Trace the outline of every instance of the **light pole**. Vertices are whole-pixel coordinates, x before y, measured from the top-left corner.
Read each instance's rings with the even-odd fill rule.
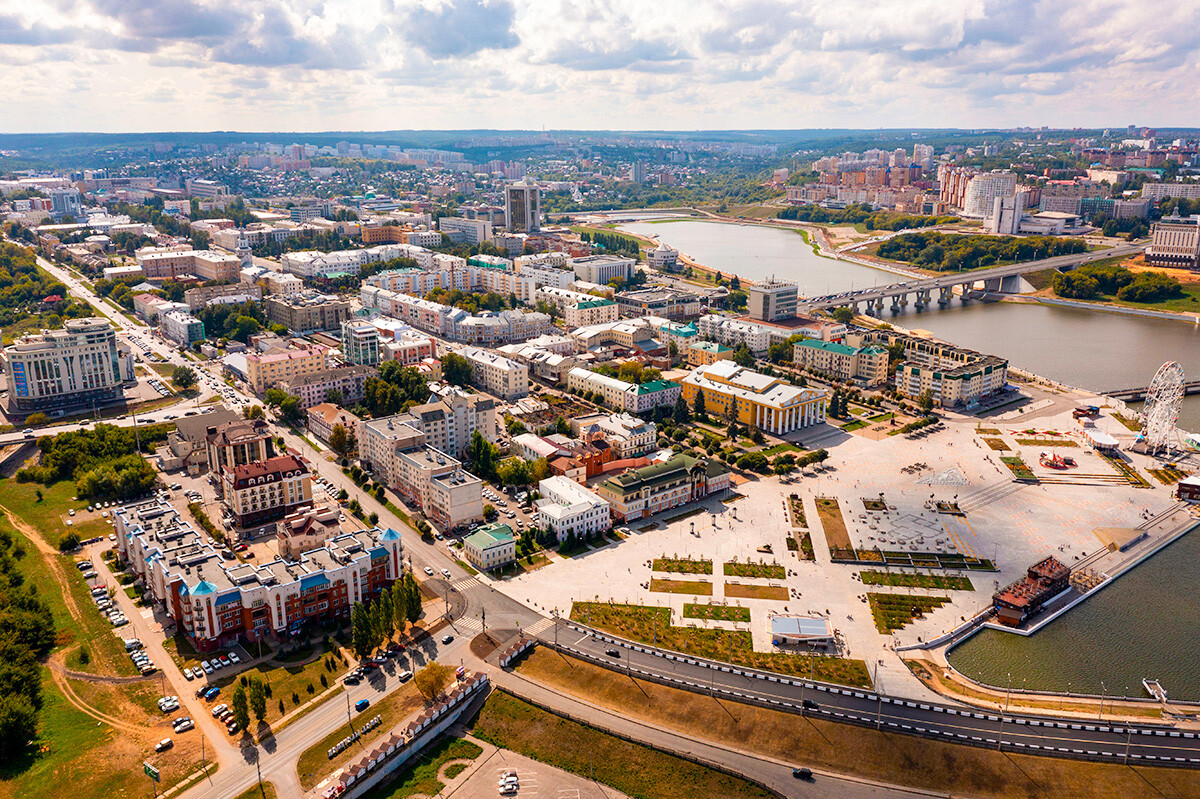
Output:
[[[875,668],[874,685],[877,696],[878,703],[877,708],[877,730],[881,729],[882,699],[882,693],[878,681],[878,668],[879,662],[876,658]]]
[[[1101,681],[1102,691],[1102,696],[1099,709],[1098,716],[1098,720],[1102,720],[1103,709],[1103,705],[1106,697],[1106,689],[1105,685],[1103,681]]]

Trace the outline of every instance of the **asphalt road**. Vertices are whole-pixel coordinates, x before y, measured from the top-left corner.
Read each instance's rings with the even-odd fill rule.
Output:
[[[800,710],[805,700],[817,703],[818,708],[807,712],[833,721],[886,728],[890,731],[935,738],[956,743],[1053,756],[1122,762],[1143,762],[1193,766],[1200,766],[1200,733],[1164,725],[1133,724],[993,712],[979,709],[881,696],[868,690],[843,688],[797,679],[788,679],[719,665],[711,669],[704,660],[679,656],[610,637],[588,634],[585,628],[572,622],[558,621],[559,647],[612,668],[656,677],[690,689],[780,706],[784,709]],[[538,635],[544,641],[554,641],[553,624]],[[605,653],[615,647],[621,655],[614,658]]]

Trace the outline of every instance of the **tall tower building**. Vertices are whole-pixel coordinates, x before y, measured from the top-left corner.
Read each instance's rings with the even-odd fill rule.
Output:
[[[536,232],[540,230],[540,188],[530,180],[525,179],[505,187],[505,223],[509,232]]]

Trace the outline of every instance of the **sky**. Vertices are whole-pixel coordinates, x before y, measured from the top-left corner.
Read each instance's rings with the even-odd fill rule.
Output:
[[[1199,126],[1195,100],[1200,79],[1200,3],[1082,0],[433,0],[0,0],[0,70],[4,84],[1,132],[64,131],[502,129],[723,129],[766,128]]]

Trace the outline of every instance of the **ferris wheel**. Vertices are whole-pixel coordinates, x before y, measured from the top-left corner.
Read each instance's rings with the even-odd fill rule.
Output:
[[[1184,394],[1184,374],[1181,366],[1176,362],[1167,362],[1160,367],[1154,376],[1148,388],[1142,413],[1143,419],[1143,437],[1151,452],[1170,451],[1174,444],[1176,425]]]

